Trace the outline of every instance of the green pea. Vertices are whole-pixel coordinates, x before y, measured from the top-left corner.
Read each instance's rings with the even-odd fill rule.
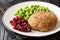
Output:
[[[38,10],[34,10],[34,14],[36,11]]]
[[[32,4],[31,8],[34,7]]]
[[[25,15],[29,15],[29,11],[27,11],[26,10]]]
[[[23,17],[26,21],[26,16],[24,16]]]
[[[49,8],[48,10],[47,8],[46,12],[50,12]]]
[[[41,8],[37,8],[37,11],[41,10],[39,9]]]
[[[28,20],[29,16],[26,16],[25,19]]]
[[[21,16],[24,16],[24,14],[21,14]]]
[[[17,16],[19,12],[19,10],[13,15],[16,16]]]
[[[25,11],[29,10],[29,7],[27,5],[24,9]]]
[[[33,8],[30,8],[30,10],[34,10],[34,6]]]
[[[31,15],[33,13],[31,9],[30,12]]]

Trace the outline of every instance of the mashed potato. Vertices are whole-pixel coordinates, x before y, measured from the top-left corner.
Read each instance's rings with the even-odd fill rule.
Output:
[[[28,23],[32,26],[30,27],[34,30],[36,30],[44,32],[49,31],[55,28],[57,23],[57,18],[55,14],[50,12],[37,12],[33,14],[32,14],[28,20]]]

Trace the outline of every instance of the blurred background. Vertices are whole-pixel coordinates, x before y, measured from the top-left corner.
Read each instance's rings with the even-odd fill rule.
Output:
[[[60,0],[0,0],[0,40],[60,40],[60,32],[55,33],[55,34],[44,37],[32,38],[34,37],[28,37],[16,34],[12,32],[11,32],[8,30],[3,26],[1,18],[2,18],[4,12],[10,7],[15,4],[27,1],[41,1],[51,3],[58,6],[59,8],[60,6]]]
[[[56,5],[60,7],[60,0],[0,0],[0,4],[5,7],[7,8],[8,7],[17,3],[23,2],[26,1],[42,1],[51,3]]]

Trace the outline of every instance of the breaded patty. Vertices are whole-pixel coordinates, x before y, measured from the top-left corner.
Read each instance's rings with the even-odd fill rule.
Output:
[[[35,30],[41,31],[44,32],[49,31],[55,28],[57,23],[57,18],[55,14],[51,12],[39,12],[41,11],[37,12],[31,15],[29,19],[28,20],[29,25],[30,24],[32,29]]]

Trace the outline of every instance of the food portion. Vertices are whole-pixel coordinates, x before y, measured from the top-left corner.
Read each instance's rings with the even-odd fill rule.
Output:
[[[29,18],[33,13],[34,13],[38,11],[40,11],[51,12],[48,8],[49,7],[45,7],[37,5],[33,5],[31,6],[27,6],[18,10],[14,15],[17,16],[22,16],[27,22]]]
[[[52,30],[56,27],[57,23],[57,18],[55,14],[50,10],[49,9],[48,7],[45,7],[37,5],[33,5],[31,6],[27,6],[24,8],[19,9],[14,15],[15,16],[10,22],[10,24],[14,27],[12,28],[23,32],[31,32],[33,30],[44,32],[46,32]]]
[[[41,11],[37,12],[31,15],[29,19],[28,18],[28,22],[33,30],[36,30],[44,32],[49,31],[55,28],[57,23],[57,18],[54,13],[50,12],[46,12]]]
[[[23,32],[31,32],[31,28],[27,21],[24,20],[23,17],[19,16],[21,17],[17,17],[13,18],[14,19],[10,21],[10,24],[14,27],[12,28]]]

